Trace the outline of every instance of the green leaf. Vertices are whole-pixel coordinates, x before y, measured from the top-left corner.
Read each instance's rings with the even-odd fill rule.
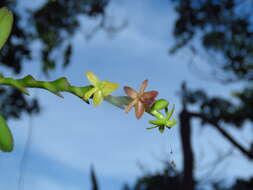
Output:
[[[11,132],[7,124],[5,119],[0,115],[0,150],[4,152],[10,152],[12,151],[14,146],[12,133]]]
[[[0,9],[0,49],[1,49],[7,40],[10,34],[12,28],[13,20],[13,14],[5,7],[1,8]]]

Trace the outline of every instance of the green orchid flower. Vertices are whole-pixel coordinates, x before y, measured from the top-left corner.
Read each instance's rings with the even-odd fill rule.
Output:
[[[89,81],[94,87],[84,94],[84,99],[87,100],[93,95],[93,105],[96,106],[100,105],[106,96],[110,95],[112,92],[118,88],[119,88],[119,85],[117,83],[113,83],[108,81],[100,81],[98,77],[91,72],[86,72],[87,79],[89,80]]]
[[[155,125],[155,126],[148,127],[147,129],[151,129],[158,128],[161,133],[163,133],[165,129],[166,128],[170,128],[174,126],[177,123],[175,119],[170,120],[175,109],[175,108],[174,104],[172,108],[169,112],[168,108],[168,104],[170,104],[165,100],[161,99],[161,100],[156,101],[154,105],[152,107],[150,111],[151,114],[157,118],[157,120],[153,120],[149,121],[149,123]],[[166,110],[165,111],[165,116],[159,112],[162,109]]]

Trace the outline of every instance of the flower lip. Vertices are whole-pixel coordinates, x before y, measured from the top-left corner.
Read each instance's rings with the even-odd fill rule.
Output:
[[[141,100],[144,104],[148,104],[150,106],[154,103],[155,99],[158,95],[158,92],[156,91],[151,91],[143,93],[141,97],[140,98],[140,102]]]

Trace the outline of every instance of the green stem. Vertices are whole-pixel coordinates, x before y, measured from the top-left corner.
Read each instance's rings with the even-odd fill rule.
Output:
[[[53,81],[38,81],[36,80],[30,75],[20,79],[6,78],[4,76],[0,75],[0,85],[5,85],[14,87],[26,94],[29,95],[26,88],[39,88],[47,90],[56,95],[63,98],[63,97],[60,92],[68,92],[75,95],[83,100],[88,103],[88,102],[83,99],[84,94],[94,86],[89,85],[81,87],[73,86],[68,82],[67,78],[63,77]]]

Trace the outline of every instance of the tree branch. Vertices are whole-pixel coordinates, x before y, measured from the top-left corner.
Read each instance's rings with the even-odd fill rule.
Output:
[[[228,132],[221,127],[218,123],[218,122],[213,121],[210,119],[209,119],[202,114],[190,112],[191,117],[199,118],[213,126],[220,132],[223,136],[224,137],[238,149],[245,155],[248,159],[253,160],[253,154],[252,152],[247,150],[229,134],[228,133]]]
[[[186,190],[194,190],[194,156],[192,148],[191,137],[191,127],[190,120],[191,116],[187,110],[183,109],[181,113],[180,114],[180,130],[181,142],[183,153],[183,177],[181,187],[182,190],[188,189]]]

